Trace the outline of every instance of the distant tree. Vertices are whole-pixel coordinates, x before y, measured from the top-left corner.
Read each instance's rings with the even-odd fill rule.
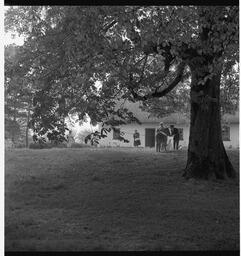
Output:
[[[24,63],[21,47],[14,45],[5,46],[5,132],[6,136],[11,138],[12,142],[16,144],[17,141],[21,140],[21,138],[25,138],[26,147],[28,145],[29,127],[29,123],[32,105],[32,100],[34,92],[33,87],[31,81],[28,77]]]
[[[84,129],[86,130],[82,130],[77,133],[76,136],[77,141],[84,143],[85,142],[85,138],[90,134],[92,133],[92,130],[90,129]]]
[[[174,90],[178,91],[178,87],[189,75],[190,83],[190,132],[187,163],[184,173],[185,178],[203,178],[207,179],[213,176],[217,178],[235,177],[235,172],[229,160],[223,145],[221,131],[220,104],[221,77],[223,71],[228,74],[233,66],[238,60],[238,16],[239,11],[238,6],[101,6],[93,7],[65,6],[36,6],[28,7],[8,8],[5,21],[7,31],[12,29],[26,36],[25,49],[31,60],[29,67],[34,69],[33,76],[43,84],[37,97],[35,106],[42,106],[34,109],[33,122],[39,124],[35,131],[39,133],[46,128],[50,129],[56,127],[57,120],[61,120],[62,116],[59,112],[59,97],[65,101],[65,115],[74,109],[81,120],[87,112],[93,124],[113,117],[115,102],[118,98],[146,102],[154,98],[160,98],[166,96]],[[102,81],[102,87],[99,91],[95,85],[96,81]],[[49,107],[43,107],[47,99]],[[55,118],[50,118],[46,113],[50,113]]]

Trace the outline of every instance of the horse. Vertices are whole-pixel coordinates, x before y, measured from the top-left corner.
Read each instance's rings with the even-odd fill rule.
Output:
[[[156,138],[156,152],[160,152],[160,150],[165,150],[166,152],[167,140],[167,136],[157,131]],[[166,129],[162,132],[166,133]]]

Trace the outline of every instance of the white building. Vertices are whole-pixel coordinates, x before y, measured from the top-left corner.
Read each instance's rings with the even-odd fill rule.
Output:
[[[134,123],[123,125],[116,127],[116,131],[112,131],[108,133],[106,138],[101,139],[99,143],[100,146],[134,147],[133,142],[134,144],[133,136],[135,129],[140,133],[141,147],[146,147],[155,148],[155,138],[156,130],[160,122],[163,122],[166,127],[172,124],[179,129],[180,133],[180,140],[179,144],[184,148],[188,146],[189,134],[189,119],[183,115],[175,113],[163,118],[157,118],[149,115],[150,113],[141,110],[139,107],[141,103],[138,102],[134,103],[127,102],[124,106],[134,113],[141,123],[142,124]],[[239,115],[237,112],[236,115],[225,114],[222,119],[223,119],[223,136],[224,146],[228,148],[239,148]],[[129,140],[129,143],[125,143],[117,139],[121,133],[125,139]]]
[[[223,138],[224,146],[228,148],[238,148],[239,146],[239,112],[236,112],[235,115],[227,114],[225,114],[222,118],[222,125],[223,131],[222,136]]]

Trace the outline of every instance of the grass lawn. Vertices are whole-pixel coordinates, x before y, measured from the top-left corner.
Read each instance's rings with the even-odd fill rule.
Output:
[[[41,251],[61,250],[70,251],[99,250],[153,250],[157,251],[166,250],[239,250],[239,186],[238,181],[187,181],[180,176],[185,165],[187,151],[163,153],[156,153],[150,150],[138,149],[115,149],[83,148],[81,149],[66,149],[18,150],[6,151],[5,156],[5,251],[12,251],[30,250]],[[239,169],[239,151],[228,151],[231,161],[238,172]]]

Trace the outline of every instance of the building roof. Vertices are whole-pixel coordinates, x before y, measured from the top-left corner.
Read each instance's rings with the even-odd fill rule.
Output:
[[[234,114],[224,114],[222,118],[222,122],[227,123],[239,123],[239,111],[238,111]]]
[[[135,103],[125,100],[127,101],[119,102],[117,103],[117,107],[122,106],[123,108],[127,108],[129,111],[133,112],[134,116],[141,122],[158,122],[159,120],[159,118],[153,117],[150,116],[150,113],[147,112],[140,109],[141,103],[142,102],[135,102]]]
[[[189,124],[190,122],[189,118],[185,115],[186,114],[176,112],[169,115],[165,117],[159,118],[154,116],[148,112],[141,110],[140,107],[142,104],[142,102],[135,102],[135,103],[125,100],[122,101],[118,101],[117,106],[119,108],[122,104],[122,107],[126,108],[130,111],[133,112],[134,116],[142,123],[152,123],[161,122],[169,124]],[[226,114],[222,117],[222,121],[225,123],[239,123],[239,112],[237,111],[234,115],[230,114]]]
[[[134,115],[140,122],[145,123],[153,123],[160,122],[178,124],[189,123],[189,119],[183,114],[179,113],[174,113],[169,115],[165,117],[160,118],[156,117],[150,113],[142,110],[141,111],[140,107],[142,104],[141,102],[137,102],[133,103],[126,100],[127,101],[119,102],[117,103],[117,107],[121,106],[128,109],[129,111],[133,112]]]

